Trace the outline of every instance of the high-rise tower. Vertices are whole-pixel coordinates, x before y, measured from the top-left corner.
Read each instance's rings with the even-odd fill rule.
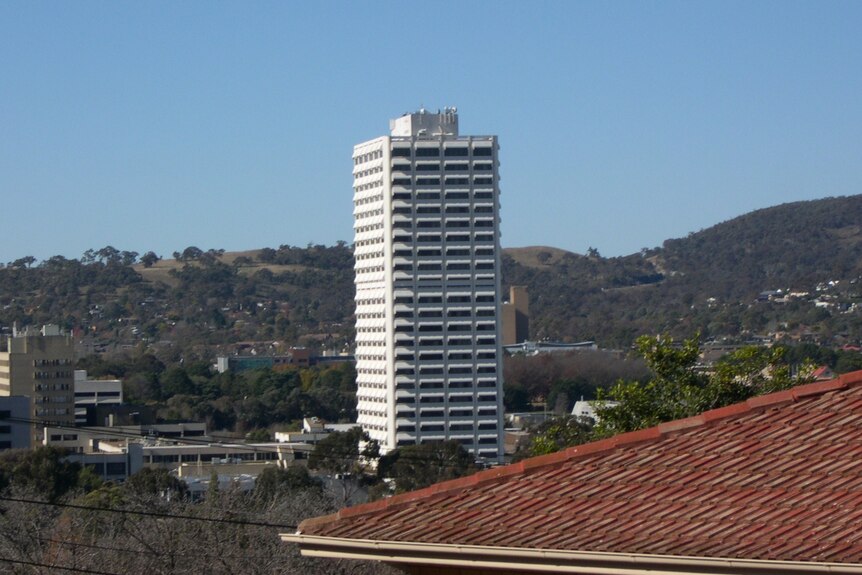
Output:
[[[356,338],[358,421],[371,438],[379,441],[384,452],[401,445],[454,439],[481,458],[500,460],[503,450],[502,359],[500,325],[500,276],[498,149],[496,136],[459,136],[457,111],[452,108],[434,114],[421,110],[390,121],[391,134],[356,145],[353,153],[356,310]]]

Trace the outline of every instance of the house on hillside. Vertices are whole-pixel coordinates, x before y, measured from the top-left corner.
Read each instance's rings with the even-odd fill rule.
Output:
[[[540,573],[638,574],[675,573],[745,574],[774,573],[862,573],[862,371],[760,397],[688,418],[494,469],[303,522],[296,533],[281,535],[284,541],[298,544],[304,555],[383,561],[416,575],[448,574],[469,575]]]

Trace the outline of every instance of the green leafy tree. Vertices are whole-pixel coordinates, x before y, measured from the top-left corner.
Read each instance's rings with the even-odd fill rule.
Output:
[[[345,432],[333,432],[316,444],[309,458],[309,468],[336,474],[358,473],[364,471],[368,461],[376,458],[379,452],[379,448],[376,442],[370,440],[367,434],[357,427]],[[364,443],[363,447],[359,446]]]
[[[3,484],[32,489],[46,497],[48,501],[55,502],[71,491],[77,489],[93,489],[101,485],[101,481],[78,463],[65,460],[66,452],[58,448],[47,446],[41,446],[30,451],[10,451],[0,455],[0,475]]]
[[[321,484],[319,480],[311,476],[306,468],[298,466],[292,466],[285,469],[273,466],[264,469],[255,480],[254,495],[259,498],[266,499],[274,499],[298,491],[312,490],[318,493],[321,489]]]
[[[654,426],[662,422],[692,416],[704,411],[744,400],[750,397],[783,389],[807,381],[808,370],[804,369],[795,376],[791,376],[790,367],[783,360],[783,349],[769,349],[752,346],[742,348],[722,358],[710,373],[696,368],[699,352],[698,336],[685,340],[677,345],[667,336],[641,336],[635,344],[653,374],[653,378],[645,383],[620,381],[608,391],[599,390],[599,398],[619,403],[598,405],[596,435],[602,437]]]
[[[566,416],[551,419],[541,424],[534,430],[528,447],[521,453],[516,454],[516,459],[528,456],[537,456],[552,453],[568,447],[588,442],[592,439],[593,426],[590,420],[571,416]]]
[[[472,455],[463,448],[458,441],[451,440],[443,442],[431,442],[401,447],[382,458],[380,471],[386,477],[395,481],[396,492],[403,492],[423,488],[438,482],[453,479],[471,474],[478,470]]]
[[[139,497],[155,496],[184,499],[188,494],[188,487],[185,482],[173,476],[165,468],[145,468],[129,477],[122,487],[127,494]]]

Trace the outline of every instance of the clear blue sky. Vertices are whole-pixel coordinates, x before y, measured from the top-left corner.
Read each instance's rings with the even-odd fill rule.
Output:
[[[501,147],[503,246],[549,245],[583,253],[592,245],[605,256],[628,254],[756,209],[791,201],[862,193],[862,2],[582,2],[564,1],[352,2],[38,2],[10,0],[0,5],[0,262],[29,255],[79,257],[87,249],[107,246],[167,256],[190,245],[236,250],[352,240],[351,153],[353,144],[388,133],[388,119],[419,107],[458,106],[462,133],[499,135]]]

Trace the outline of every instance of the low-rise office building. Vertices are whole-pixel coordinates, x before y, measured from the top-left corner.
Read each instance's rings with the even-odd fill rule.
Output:
[[[74,370],[74,379],[75,424],[80,425],[87,425],[87,408],[108,405],[121,405],[123,401],[122,381],[118,379],[97,379],[89,378],[86,370]]]

